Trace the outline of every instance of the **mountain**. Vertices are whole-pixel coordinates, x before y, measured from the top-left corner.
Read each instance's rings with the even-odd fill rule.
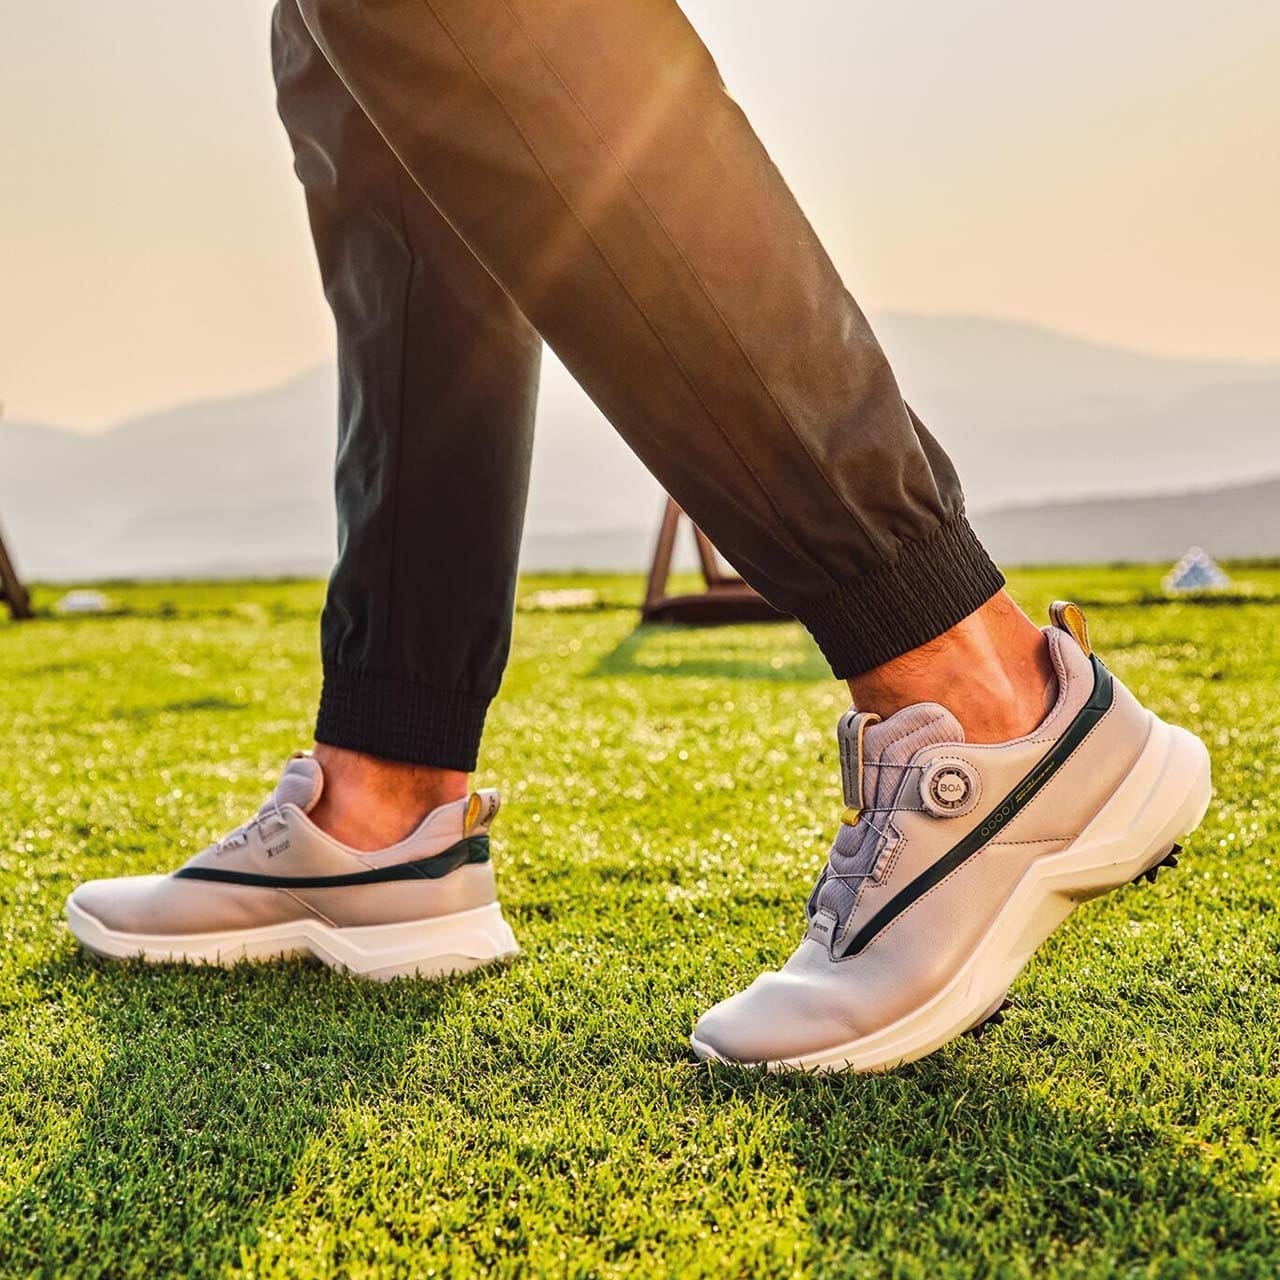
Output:
[[[1251,484],[1155,495],[1135,495],[1006,507],[974,516],[974,524],[993,558],[1008,564],[1175,560],[1192,545],[1203,545],[1216,557],[1242,557],[1280,552],[1280,481],[1279,477]]]
[[[0,512],[24,570],[32,576],[56,578],[216,571],[221,568],[258,572],[323,570],[334,544],[333,517],[327,509],[332,451],[324,425],[334,419],[332,372],[316,370],[261,394],[195,403],[129,420],[98,435],[79,435],[46,426],[0,422]]]
[[[1280,367],[1165,359],[1084,342],[1031,326],[979,318],[887,314],[875,321],[908,400],[946,444],[966,481],[969,506],[997,553],[1010,560],[1169,557],[1198,541],[1216,555],[1280,552],[1276,518],[1248,494],[1149,499],[1153,491],[1220,490],[1280,473]],[[128,420],[92,436],[48,425],[0,421],[0,517],[25,573],[50,580],[127,575],[324,573],[337,539],[330,499],[335,390],[333,369],[321,367],[259,394],[195,402]],[[547,357],[523,562],[529,568],[633,568],[645,562],[661,505],[661,492],[558,363]],[[1065,501],[1088,514],[1084,522],[1052,514]],[[1157,538],[1148,519],[1180,530]],[[1230,545],[1214,544],[1215,528]]]
[[[1034,326],[974,317],[926,317],[889,314],[874,321],[907,400],[947,448],[963,477],[970,510],[1041,500],[1215,486],[1280,473],[1280,366],[1168,359],[1077,340]]]

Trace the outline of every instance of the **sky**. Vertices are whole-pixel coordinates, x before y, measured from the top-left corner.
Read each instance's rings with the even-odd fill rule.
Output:
[[[1165,354],[1280,362],[1280,5],[1274,0],[1081,0],[1070,6],[1012,0],[693,0],[685,6],[865,309],[979,314],[1027,320],[1100,341]],[[264,0],[185,5],[170,0],[5,2],[0,15],[0,398],[9,417],[97,429],[141,410],[268,385],[332,356],[332,334],[309,248],[303,204],[274,108],[267,42],[270,5]]]

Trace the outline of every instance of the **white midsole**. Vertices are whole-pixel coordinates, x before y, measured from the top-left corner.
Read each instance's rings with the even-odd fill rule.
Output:
[[[1080,835],[1066,849],[1031,863],[974,949],[947,985],[926,1003],[880,1031],[805,1057],[754,1064],[776,1071],[882,1070],[923,1057],[974,1025],[999,1002],[1035,950],[1080,902],[1128,883],[1161,859],[1179,839],[1198,827],[1212,796],[1209,755],[1198,737],[1152,716],[1147,742],[1125,779]],[[715,1051],[693,1037],[692,1046],[701,1059],[719,1059]]]
[[[247,929],[183,935],[147,935],[111,930],[75,903],[74,896],[67,904],[67,920],[72,933],[85,947],[100,955],[122,959],[138,958],[153,963],[184,961],[227,967],[242,960],[262,960],[309,954],[332,967],[377,979],[408,975],[435,977],[464,971],[517,954],[519,947],[498,903],[434,918],[370,926],[334,927],[312,918]]]

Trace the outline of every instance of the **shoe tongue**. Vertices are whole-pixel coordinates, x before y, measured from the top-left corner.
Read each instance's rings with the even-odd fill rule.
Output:
[[[947,709],[936,703],[922,703],[907,707],[885,720],[866,725],[862,739],[862,810],[891,810],[909,775],[902,767],[923,747],[965,741],[961,726]],[[829,873],[810,902],[811,920],[809,936],[828,943],[832,932],[816,920],[816,912],[823,907],[835,914],[840,929],[848,923],[864,878],[874,873],[892,817],[891,813],[871,813],[853,825],[841,824],[829,857]],[[842,719],[839,730],[842,761],[857,760],[856,736],[862,716],[852,715]]]
[[[305,813],[310,812],[320,798],[324,784],[323,769],[311,755],[297,754],[289,760],[275,789],[261,807],[259,813],[286,805],[294,805]]]
[[[964,742],[963,729],[953,715],[938,703],[920,703],[905,708],[887,719],[870,725],[863,736],[863,797],[867,807],[883,808],[893,804],[904,775],[902,769],[893,767],[905,765],[917,751],[931,745]]]

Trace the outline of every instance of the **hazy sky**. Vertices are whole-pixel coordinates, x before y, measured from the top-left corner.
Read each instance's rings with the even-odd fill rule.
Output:
[[[1082,0],[1070,6],[1034,0],[695,0],[687,6],[865,308],[973,312],[1028,319],[1097,339],[1167,353],[1280,360],[1280,4],[1275,0]],[[0,29],[0,395],[10,416],[96,426],[144,408],[262,385],[329,356],[332,340],[307,241],[302,203],[272,101],[266,0],[2,3]]]

